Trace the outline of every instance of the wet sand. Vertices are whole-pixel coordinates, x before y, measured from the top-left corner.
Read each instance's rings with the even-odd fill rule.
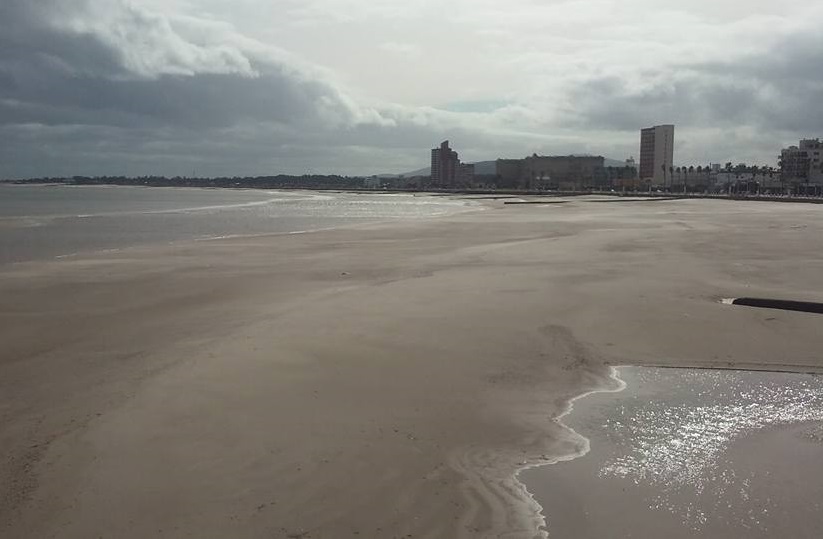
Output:
[[[524,465],[546,462],[579,451],[580,440],[555,420],[571,398],[608,381],[609,364],[680,365],[815,370],[823,366],[820,316],[721,305],[719,298],[753,296],[823,301],[823,221],[820,206],[707,200],[598,204],[577,197],[559,205],[507,205],[490,201],[488,210],[422,221],[353,227],[301,235],[241,238],[124,251],[50,263],[20,264],[0,271],[0,422],[0,537],[534,537],[542,520],[538,507],[514,476]]]
[[[596,393],[574,401],[574,409],[561,420],[589,442],[589,451],[573,460],[522,471],[520,477],[544,508],[549,538],[655,537],[682,538],[696,537],[755,538],[782,537],[817,538],[823,525],[823,438],[823,376],[788,373],[621,367],[618,374],[626,384],[622,392]]]

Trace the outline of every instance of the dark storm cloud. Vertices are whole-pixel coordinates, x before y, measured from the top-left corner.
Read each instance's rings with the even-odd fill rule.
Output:
[[[120,125],[165,124],[204,128],[229,125],[246,120],[289,122],[305,121],[318,113],[318,101],[330,94],[321,84],[312,82],[295,82],[272,66],[262,66],[261,74],[253,78],[219,74],[199,74],[191,76],[163,75],[156,79],[142,80],[114,80],[88,76],[66,75],[57,71],[40,70],[36,75],[13,73],[13,83],[0,84],[0,94],[17,104],[7,103],[1,121],[6,123],[19,121],[21,115],[30,115],[29,121],[51,124],[71,122],[101,125]],[[343,114],[349,113],[340,105]]]
[[[19,78],[36,80],[40,78],[41,83],[45,83],[44,78],[51,72],[101,74],[113,75],[126,73],[118,61],[117,51],[104,47],[94,35],[77,32],[60,31],[50,21],[64,17],[66,5],[74,4],[79,8],[82,2],[68,2],[64,4],[55,1],[29,2],[22,0],[5,0],[0,7],[0,70],[13,81]]]
[[[618,77],[596,78],[579,84],[574,94],[571,114],[578,117],[585,126],[601,129],[636,130],[639,125],[658,123],[664,118],[666,122],[684,126],[694,126],[710,124],[725,125],[752,120],[746,116],[758,103],[757,88],[747,82],[737,81],[719,81],[715,78],[711,79],[694,72],[672,72],[647,72],[647,80],[639,89],[631,81]]]
[[[700,63],[683,63],[641,73],[635,80],[620,76],[604,76],[578,82],[570,92],[573,96],[569,116],[584,126],[601,129],[634,130],[640,125],[659,123],[663,120],[685,127],[713,127],[748,126],[755,128],[813,132],[823,126],[823,109],[819,105],[823,89],[823,33],[795,35],[784,39],[764,53],[731,60]]]
[[[356,106],[337,88],[281,51],[247,39],[225,26],[197,18],[174,22],[123,0],[70,0],[38,2],[3,0],[0,16],[0,176],[81,174],[189,172],[193,163],[206,173],[232,173],[224,164],[233,166],[236,173],[306,170],[293,158],[312,145],[319,154],[325,146],[339,144],[339,130],[353,132],[361,124],[391,124],[374,111]],[[332,159],[340,159],[339,152],[325,152]]]
[[[78,1],[58,4],[54,2],[32,7],[30,2],[5,0],[0,16],[3,21],[0,44],[0,123],[34,122],[48,124],[79,123],[93,125],[171,125],[202,128],[227,126],[249,120],[274,122],[351,121],[355,114],[332,87],[270,57],[265,52],[244,50],[231,44],[216,46],[189,42],[174,32],[166,20],[139,12],[134,7],[122,2],[99,3]],[[92,8],[104,9],[117,26],[110,32],[104,27],[71,23],[71,16],[96,17]],[[66,12],[66,5],[74,6],[75,12]]]

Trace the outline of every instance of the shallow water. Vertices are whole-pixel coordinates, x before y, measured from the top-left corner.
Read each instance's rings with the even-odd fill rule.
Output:
[[[144,245],[245,235],[291,233],[388,220],[427,218],[466,210],[473,203],[449,198],[406,195],[296,192],[254,190],[93,186],[30,186],[0,185],[0,264],[74,256],[78,254]]]
[[[823,378],[812,375],[779,373],[626,367],[618,371],[627,388],[617,393],[597,393],[575,401],[573,411],[562,420],[590,442],[590,452],[576,459],[522,472],[521,479],[542,506],[550,537],[775,537],[819,537],[823,520]]]

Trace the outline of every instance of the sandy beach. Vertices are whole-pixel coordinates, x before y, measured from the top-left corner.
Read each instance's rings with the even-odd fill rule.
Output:
[[[812,372],[823,370],[823,336],[819,315],[722,305],[720,299],[747,295],[823,302],[823,205],[690,200],[652,202],[574,198],[561,205],[510,205],[490,200],[482,210],[423,220],[349,227],[306,234],[262,236],[146,247],[56,261],[9,265],[0,272],[0,537],[199,537],[333,538],[342,537],[536,537],[543,522],[538,507],[514,476],[524,466],[555,460],[579,450],[580,440],[554,419],[567,408],[569,399],[609,381],[610,365],[706,366]]]

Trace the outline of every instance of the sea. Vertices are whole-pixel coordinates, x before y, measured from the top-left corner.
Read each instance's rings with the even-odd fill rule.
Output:
[[[26,185],[0,184],[0,265],[75,257],[97,252],[118,250],[136,246],[254,235],[302,233],[344,226],[377,222],[429,218],[466,211],[475,207],[471,201],[439,196],[408,194],[325,192],[112,186]]]

